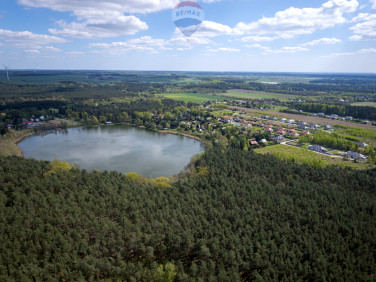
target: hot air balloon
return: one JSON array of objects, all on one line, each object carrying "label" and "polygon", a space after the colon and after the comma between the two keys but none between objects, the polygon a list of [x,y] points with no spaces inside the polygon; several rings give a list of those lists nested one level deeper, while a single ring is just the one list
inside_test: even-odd
[{"label": "hot air balloon", "polygon": [[204,12],[201,6],[197,3],[193,1],[184,1],[180,3],[173,9],[172,16],[175,25],[185,36],[190,37],[199,28],[204,18]]}]

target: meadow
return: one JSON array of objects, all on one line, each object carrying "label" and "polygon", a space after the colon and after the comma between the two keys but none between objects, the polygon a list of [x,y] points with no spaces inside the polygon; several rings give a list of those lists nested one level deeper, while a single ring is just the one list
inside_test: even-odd
[{"label": "meadow", "polygon": [[178,101],[182,101],[186,103],[192,102],[195,103],[200,104],[206,102],[210,100],[214,100],[223,101],[228,100],[228,98],[221,96],[207,94],[195,93],[166,93],[162,94],[158,94],[157,96],[162,96],[166,98]]},{"label": "meadow", "polygon": [[358,103],[353,103],[350,105],[355,106],[362,106],[375,107],[376,109],[376,102],[356,102]]},{"label": "meadow", "polygon": [[365,163],[360,163],[362,162],[355,163],[351,161],[345,161],[341,158],[322,155],[314,152],[307,149],[297,148],[299,147],[281,145],[268,146],[263,148],[259,148],[254,150],[256,153],[265,154],[271,154],[281,159],[291,162],[306,164],[316,168],[323,167],[331,165],[336,165],[344,167],[350,167],[356,169],[369,169],[372,165]]},{"label": "meadow", "polygon": [[259,91],[248,90],[232,89],[234,90],[229,90],[223,95],[225,96],[233,98],[246,99],[277,99],[283,101],[289,101],[287,100],[298,98],[296,97],[298,96],[285,94],[271,93]]}]

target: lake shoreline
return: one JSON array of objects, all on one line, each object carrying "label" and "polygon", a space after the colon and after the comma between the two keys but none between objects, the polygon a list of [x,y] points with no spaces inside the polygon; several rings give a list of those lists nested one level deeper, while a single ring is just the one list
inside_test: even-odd
[{"label": "lake shoreline", "polygon": [[28,137],[34,134],[34,132],[30,132],[30,130],[26,130],[18,131],[12,130],[7,133],[8,136],[2,137],[1,138],[0,145],[1,151],[0,149],[0,154],[6,156],[18,156],[22,157],[23,155],[23,151],[19,148],[18,143],[20,142],[27,137]]},{"label": "lake shoreline", "polygon": [[[126,173],[132,171],[147,177],[157,177],[162,176],[167,177],[179,173],[186,165],[194,155],[201,153],[205,150],[201,140],[196,137],[184,134],[183,138],[177,136],[182,135],[175,132],[152,130],[135,126],[114,126],[94,126],[74,128],[67,128],[68,132],[55,133],[52,131],[40,134],[36,133],[33,138],[17,138],[19,148],[24,151],[24,157],[50,161],[53,159],[57,159],[71,163],[77,164],[82,168],[88,170],[97,169],[101,171],[105,170]],[[161,133],[172,133],[170,134],[159,134]]]},{"label": "lake shoreline", "polygon": [[200,142],[204,145],[205,145],[204,141],[198,137],[191,135],[183,133],[173,131],[163,130],[158,130],[157,132],[165,134],[170,134],[183,136],[188,138],[193,139]]},{"label": "lake shoreline", "polygon": [[[11,155],[20,156],[20,157],[24,156],[24,151],[23,153],[22,149],[17,145],[26,138],[39,133],[50,130],[52,129],[48,129],[44,130],[40,128],[37,132],[33,131],[34,132],[30,132],[29,130],[25,130],[26,132],[25,133],[21,135],[16,137],[15,139],[11,138],[5,142],[9,144],[9,146],[13,146],[13,149],[8,153],[6,155]],[[202,143],[205,146],[205,142],[201,139],[199,137],[184,133],[174,131],[166,130],[150,130],[152,131],[164,134],[167,134],[178,135],[192,139]],[[140,126],[129,124],[124,124],[125,126],[136,127],[142,129],[149,130],[144,126]],[[73,126],[68,128],[84,127],[88,127],[84,125],[80,125],[78,126]],[[94,125],[96,126],[104,126],[102,125]],[[2,153],[2,156],[6,154]]]}]

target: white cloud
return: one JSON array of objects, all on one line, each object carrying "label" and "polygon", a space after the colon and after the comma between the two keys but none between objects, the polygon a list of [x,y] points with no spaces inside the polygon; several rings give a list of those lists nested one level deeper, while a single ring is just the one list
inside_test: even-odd
[{"label": "white cloud", "polygon": [[0,39],[4,40],[4,41],[16,43],[16,47],[25,48],[29,46],[44,45],[55,43],[63,43],[68,42],[67,40],[59,37],[47,35],[40,34],[36,34],[29,31],[15,31],[0,29]]},{"label": "white cloud", "polygon": [[249,44],[245,46],[248,48],[257,48],[265,51],[270,50],[270,48],[265,46],[263,46],[259,44]]},{"label": "white cloud", "polygon": [[209,52],[240,52],[240,50],[239,49],[231,48],[221,47],[223,48],[212,49],[208,49]]},{"label": "white cloud", "polygon": [[55,52],[61,52],[61,49],[53,47],[54,46],[46,46],[45,49],[46,51]]},{"label": "white cloud", "polygon": [[24,50],[25,53],[35,54],[39,54],[41,52],[38,50],[34,49],[30,49],[28,50]]},{"label": "white cloud", "polygon": [[226,35],[239,35],[242,33],[238,29],[229,27],[229,26],[214,22],[210,21],[203,21],[200,26],[198,30],[193,34],[193,37],[212,37]]},{"label": "white cloud", "polygon": [[185,50],[189,50],[198,45],[205,45],[211,43],[210,39],[198,37],[175,37],[169,40],[160,39],[156,39],[149,36],[145,36],[143,37],[119,42],[105,43],[92,43],[88,45],[92,48],[98,48],[102,50],[101,53],[117,54],[121,54],[126,53],[132,51],[146,51],[150,52],[163,51],[171,51],[173,46],[184,46],[176,49],[180,51]]},{"label": "white cloud", "polygon": [[355,34],[349,38],[352,41],[376,40],[376,14],[370,14],[362,13],[357,16],[358,17],[353,18],[352,22],[357,22],[361,21],[354,26],[350,28]]},{"label": "white cloud", "polygon": [[370,0],[370,1],[372,4],[372,8],[375,9],[376,9],[376,0]]},{"label": "white cloud", "polygon": [[309,49],[308,48],[298,47],[283,47],[283,48],[275,50],[274,50],[267,48],[265,50],[263,54],[274,54],[289,53],[293,53],[305,51],[309,51]]},{"label": "white cloud", "polygon": [[358,22],[362,21],[367,20],[367,18],[371,15],[368,13],[360,13],[352,19],[351,22]]},{"label": "white cloud", "polygon": [[123,35],[132,35],[140,31],[149,29],[146,23],[133,16],[118,16],[117,18],[107,19],[90,19],[84,22],[73,22],[68,24],[63,21],[56,22],[62,29],[49,29],[49,33],[53,34],[67,37],[80,38],[96,38],[111,37]]},{"label": "white cloud", "polygon": [[83,55],[86,53],[79,51],[68,51],[70,52],[65,52],[65,54],[72,56],[76,56]]},{"label": "white cloud", "polygon": [[245,36],[247,37],[243,37],[241,40],[245,42],[266,42],[273,41],[279,38],[277,37],[261,36]]},{"label": "white cloud", "polygon": [[127,35],[132,35],[140,31],[147,30],[148,25],[135,16],[126,14],[138,13],[145,14],[173,8],[179,1],[177,0],[98,0],[96,1],[88,0],[18,0],[18,3],[29,7],[40,8],[45,8],[61,12],[72,12],[72,15],[79,20],[68,23],[61,21],[57,22],[58,28],[48,29],[51,34],[68,37],[79,38],[99,38],[120,36]]},{"label": "white cloud", "polygon": [[306,51],[310,51],[308,50],[310,49],[302,47],[298,46],[292,47],[285,47],[278,49],[274,49],[274,50],[269,47],[264,46],[259,44],[248,44],[250,45],[246,45],[246,47],[251,48],[257,48],[263,50],[263,55],[275,54],[288,53],[294,53]]},{"label": "white cloud", "polygon": [[140,13],[145,14],[173,8],[179,1],[177,0],[95,0],[97,1],[89,0],[18,0],[18,3],[29,7],[40,8],[47,8],[55,11],[66,12],[73,12],[73,15],[80,19],[97,18],[109,18],[115,13],[119,15],[126,13]]},{"label": "white cloud", "polygon": [[360,54],[365,54],[372,53],[376,53],[376,49],[374,48],[370,48],[368,49],[362,49],[357,52]]},{"label": "white cloud", "polygon": [[303,8],[301,9],[292,7],[285,10],[277,12],[272,18],[263,18],[257,21],[258,22],[246,23],[240,22],[236,27],[240,30],[250,34],[261,35],[272,34],[282,38],[290,38],[302,34],[311,34],[317,30],[329,28],[341,23],[343,23],[347,20],[342,16],[346,13],[350,13],[355,11],[359,4],[357,0],[330,0],[318,8]]},{"label": "white cloud", "polygon": [[330,55],[324,57],[332,57],[347,56],[363,54],[376,54],[376,49],[374,48],[371,48],[367,49],[362,49],[357,51],[351,52],[334,53]]},{"label": "white cloud", "polygon": [[314,40],[300,45],[303,46],[313,46],[323,44],[333,44],[340,43],[341,41],[340,39],[334,38],[320,38],[322,39]]}]

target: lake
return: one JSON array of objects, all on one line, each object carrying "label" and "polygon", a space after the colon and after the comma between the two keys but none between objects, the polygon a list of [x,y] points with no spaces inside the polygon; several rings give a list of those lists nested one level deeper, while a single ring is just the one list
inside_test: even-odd
[{"label": "lake", "polygon": [[18,145],[23,151],[25,157],[29,157],[41,160],[50,160],[57,159],[76,164],[81,168],[89,170],[96,169],[100,170],[117,171],[125,173],[132,172],[136,172],[147,177],[170,176],[179,173],[189,162],[192,156],[204,151],[203,145],[198,141],[183,136],[154,132],[132,127],[120,126],[102,126],[100,127],[93,127],[71,128],[66,130],[46,132],[28,137],[21,141]]}]

